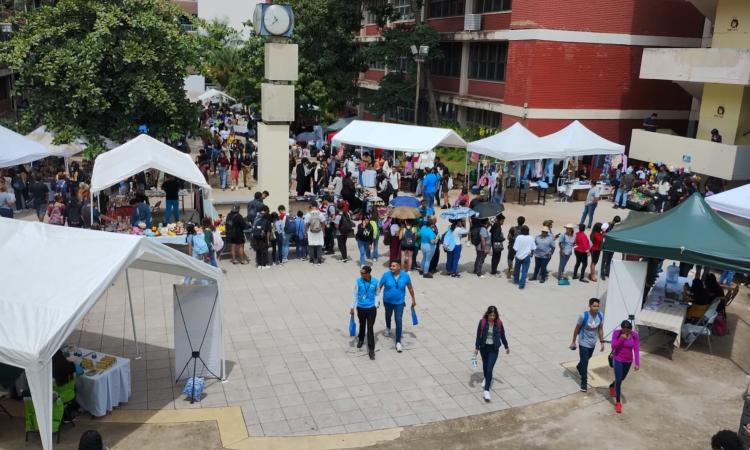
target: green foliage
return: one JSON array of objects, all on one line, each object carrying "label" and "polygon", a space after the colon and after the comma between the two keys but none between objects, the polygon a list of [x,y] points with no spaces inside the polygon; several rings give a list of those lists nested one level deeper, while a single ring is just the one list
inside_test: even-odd
[{"label": "green foliage", "polygon": [[449,128],[453,130],[467,142],[470,142],[485,138],[496,134],[502,131],[498,128],[488,127],[462,127],[458,122],[442,122],[439,126],[442,128]]},{"label": "green foliage", "polygon": [[182,13],[175,5],[163,0],[61,0],[54,6],[47,6],[15,19],[25,23],[10,41],[0,43],[0,62],[8,63],[17,73],[16,90],[25,92],[30,100],[30,107],[24,114],[23,123],[43,123],[60,136],[67,138],[86,137],[92,144],[92,153],[101,149],[102,135],[121,142],[137,134],[137,124],[146,123],[155,137],[177,138],[197,128],[197,110],[186,100],[183,85],[188,67],[195,67],[199,64],[197,38],[183,30],[179,20]]}]

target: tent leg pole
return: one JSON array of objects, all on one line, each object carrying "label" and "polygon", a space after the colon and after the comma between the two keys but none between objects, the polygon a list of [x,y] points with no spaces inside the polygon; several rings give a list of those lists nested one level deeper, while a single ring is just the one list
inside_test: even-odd
[{"label": "tent leg pole", "polygon": [[136,351],[136,355],[135,359],[139,360],[143,357],[140,353],[137,336],[136,329],[134,314],[133,304],[132,300],[131,289],[129,278],[129,273],[127,268],[125,271],[127,288],[131,319],[133,331],[134,340]]},{"label": "tent leg pole", "polygon": [[[93,190],[90,194],[90,223],[93,227],[94,214],[93,209]],[[100,212],[101,214],[101,209]]]}]

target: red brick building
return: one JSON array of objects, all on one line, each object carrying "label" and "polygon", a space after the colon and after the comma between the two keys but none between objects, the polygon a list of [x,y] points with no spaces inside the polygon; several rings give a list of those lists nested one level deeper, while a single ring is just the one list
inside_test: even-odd
[{"label": "red brick building", "polygon": [[[476,125],[506,128],[519,120],[533,132],[542,135],[559,130],[574,119],[581,120],[587,127],[609,139],[628,145],[632,129],[641,126],[643,119],[653,111],[659,114],[661,128],[670,128],[679,134],[685,134],[693,98],[677,85],[668,81],[639,79],[641,56],[645,47],[701,47],[705,17],[686,0],[476,0],[425,0],[423,15],[425,22],[440,32],[444,59],[431,67],[433,87],[438,91],[438,107],[442,120],[455,121],[467,126]],[[389,68],[376,64],[360,77],[360,89],[374,89]],[[372,15],[366,9],[364,23],[358,39],[365,45],[378,39],[379,30]],[[410,0],[389,0],[406,18],[411,17]],[[392,120],[413,121],[413,110],[403,109]],[[420,106],[420,118],[426,118],[426,114]],[[370,117],[366,111],[360,111],[364,117]]]}]

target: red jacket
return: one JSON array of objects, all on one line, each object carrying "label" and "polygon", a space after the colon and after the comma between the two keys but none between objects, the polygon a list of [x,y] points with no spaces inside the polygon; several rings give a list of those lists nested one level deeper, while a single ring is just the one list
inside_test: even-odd
[{"label": "red jacket", "polygon": [[580,253],[588,253],[591,249],[591,244],[588,237],[586,236],[585,232],[580,231],[575,234],[575,244],[574,251]]}]

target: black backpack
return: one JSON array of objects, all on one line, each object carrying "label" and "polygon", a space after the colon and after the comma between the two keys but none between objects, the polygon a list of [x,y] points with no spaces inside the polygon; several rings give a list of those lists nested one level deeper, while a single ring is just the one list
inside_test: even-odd
[{"label": "black backpack", "polygon": [[351,218],[348,213],[342,213],[339,225],[339,230],[342,235],[347,236],[352,231],[354,227]]},{"label": "black backpack", "polygon": [[405,229],[403,236],[400,242],[401,248],[405,250],[413,250],[416,245],[416,236],[412,228],[410,227]]},{"label": "black backpack", "polygon": [[364,226],[360,223],[357,230],[356,239],[365,242],[369,243],[373,241],[373,232],[371,224],[368,221]]},{"label": "black backpack", "polygon": [[470,240],[472,245],[480,245],[481,243],[480,227],[475,227],[470,230]]},{"label": "black backpack", "polygon": [[266,236],[266,220],[262,217],[257,217],[253,224],[252,233],[253,239],[264,239]]}]

